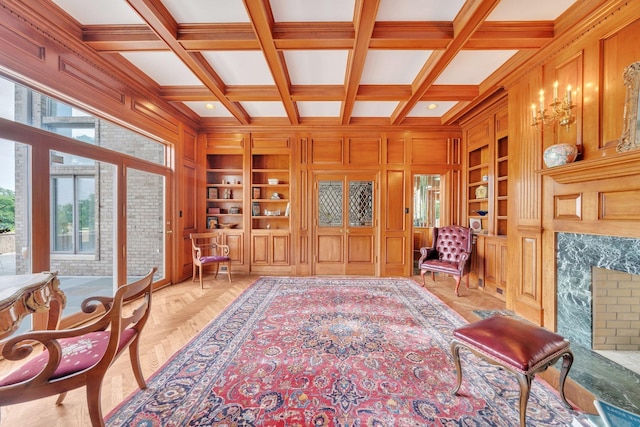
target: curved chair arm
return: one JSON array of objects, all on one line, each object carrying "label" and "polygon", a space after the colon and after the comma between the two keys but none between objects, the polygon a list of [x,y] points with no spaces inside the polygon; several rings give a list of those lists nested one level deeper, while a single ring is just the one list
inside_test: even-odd
[{"label": "curved chair arm", "polygon": [[217,244],[217,246],[221,251],[222,252],[221,255],[225,256],[229,256],[230,251],[230,247],[228,245],[224,244]]},{"label": "curved chair arm", "polygon": [[421,256],[418,262],[418,265],[420,265],[425,261],[431,259],[438,259],[438,254],[437,250],[433,247],[422,247],[420,250]]},{"label": "curved chair arm", "polygon": [[467,252],[463,252],[465,253],[460,254],[460,258],[458,263],[458,267],[461,272],[464,272],[467,266],[471,253]]}]

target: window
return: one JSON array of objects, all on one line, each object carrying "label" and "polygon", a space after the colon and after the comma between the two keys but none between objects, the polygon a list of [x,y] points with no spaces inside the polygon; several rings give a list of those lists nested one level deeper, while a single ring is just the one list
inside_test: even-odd
[{"label": "window", "polygon": [[95,178],[91,176],[57,176],[52,178],[52,215],[53,225],[52,252],[65,253],[76,253],[91,254],[95,253],[96,245],[95,235],[96,229]]}]

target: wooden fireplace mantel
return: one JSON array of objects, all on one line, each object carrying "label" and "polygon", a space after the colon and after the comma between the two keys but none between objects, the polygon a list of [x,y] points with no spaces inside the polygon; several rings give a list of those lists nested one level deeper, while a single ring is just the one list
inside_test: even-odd
[{"label": "wooden fireplace mantel", "polygon": [[547,176],[562,184],[571,184],[613,178],[618,178],[640,174],[640,150],[614,154],[595,159],[580,161],[561,166],[536,171],[543,176]]}]

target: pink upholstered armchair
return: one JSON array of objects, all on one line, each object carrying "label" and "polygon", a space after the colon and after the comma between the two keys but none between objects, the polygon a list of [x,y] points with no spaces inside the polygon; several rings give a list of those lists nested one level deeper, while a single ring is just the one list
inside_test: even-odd
[{"label": "pink upholstered armchair", "polygon": [[470,270],[470,263],[469,259],[472,251],[472,244],[473,236],[472,229],[466,227],[456,226],[447,226],[433,229],[433,243],[431,247],[424,247],[420,249],[421,257],[418,263],[421,272],[421,276],[424,286],[425,282],[424,276],[427,271],[431,271],[433,280],[435,281],[435,272],[444,273],[454,276],[456,283],[455,291],[457,296],[459,296],[459,287],[462,276],[467,276],[466,283],[467,289],[469,286],[468,274]]}]

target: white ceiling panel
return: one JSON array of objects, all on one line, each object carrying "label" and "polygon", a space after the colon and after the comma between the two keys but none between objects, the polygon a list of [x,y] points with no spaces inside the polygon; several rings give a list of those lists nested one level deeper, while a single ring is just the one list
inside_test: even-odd
[{"label": "white ceiling panel", "polygon": [[270,0],[270,3],[275,22],[333,22],[352,21],[354,16],[355,0]]},{"label": "white ceiling panel", "polygon": [[284,52],[285,61],[290,75],[291,83],[295,85],[327,85],[344,84],[345,74],[348,56],[348,51],[344,50],[293,50]]},{"label": "white ceiling panel", "polygon": [[352,115],[355,117],[389,117],[393,113],[399,102],[391,101],[355,101]]},{"label": "white ceiling panel", "polygon": [[367,56],[361,80],[361,84],[411,84],[433,51],[399,50],[369,50]]},{"label": "white ceiling panel", "polygon": [[298,101],[297,104],[299,112],[302,117],[339,117],[341,109],[341,102],[335,101]]},{"label": "white ceiling panel", "polygon": [[232,114],[218,101],[210,101],[206,102],[194,101],[185,101],[184,104],[201,117],[232,117]]},{"label": "white ceiling panel", "polygon": [[[498,31],[476,33],[487,26],[475,19],[455,21],[462,9],[476,7],[479,0],[380,0],[377,10],[369,10],[363,0],[257,0],[256,5],[264,1],[264,13],[248,14],[247,0],[58,0],[38,0],[39,7],[54,2],[79,23],[75,37],[109,62],[117,52],[131,63],[130,74],[146,74],[150,82],[162,86],[158,94],[172,104],[181,102],[201,117],[223,118],[225,126],[232,117],[240,126],[251,123],[253,117],[287,117],[292,125],[302,118],[335,118],[348,124],[352,117],[358,117],[358,123],[366,123],[366,119],[391,118],[398,105],[414,105],[413,110],[399,109],[391,125],[401,125],[405,117],[447,117],[447,124],[454,124],[474,102],[486,97],[486,79],[507,63],[514,70],[525,64],[536,46],[545,46],[572,29],[572,25],[555,26],[556,31],[539,31],[540,26],[531,24],[541,20],[547,26],[569,11],[580,16],[570,17],[577,21],[588,16],[584,7],[576,8],[577,0],[498,0],[488,20],[502,22]],[[150,5],[140,9],[140,15],[129,5],[128,1]],[[240,102],[247,114],[223,106]],[[434,72],[417,78],[427,63]],[[445,102],[428,94],[446,91]],[[203,100],[216,100],[214,109],[207,109]],[[468,40],[457,43],[455,37],[468,33]],[[114,66],[122,68],[122,61],[114,61]],[[192,55],[186,64],[180,59]],[[211,71],[220,78],[208,78]],[[427,109],[429,104],[438,104],[434,109]],[[370,48],[353,50],[356,45]],[[275,83],[289,82],[292,87]],[[476,99],[470,99],[470,94],[478,94]]]},{"label": "white ceiling panel", "polygon": [[554,20],[560,16],[564,11],[576,2],[576,0],[539,0],[533,1],[511,0],[502,0],[491,13],[486,21],[535,21]]},{"label": "white ceiling panel", "polygon": [[157,51],[149,52],[144,52],[123,52],[121,55],[143,72],[149,76],[157,83],[162,86],[177,85],[200,85],[200,81],[173,52],[161,52]]},{"label": "white ceiling panel", "polygon": [[458,103],[455,101],[419,101],[407,116],[410,117],[441,117]]},{"label": "white ceiling panel", "polygon": [[178,23],[206,23],[210,22],[221,23],[231,23],[248,22],[250,21],[242,0],[162,0],[162,2]]},{"label": "white ceiling panel", "polygon": [[128,4],[125,0],[91,0],[89,8],[86,0],[51,0],[79,22],[84,25],[119,24],[144,24],[143,20]]},{"label": "white ceiling panel", "polygon": [[494,50],[490,51],[480,50],[467,50],[459,52],[435,82],[435,84],[450,85],[478,85],[494,72],[518,51],[511,50]]},{"label": "white ceiling panel", "polygon": [[274,81],[269,68],[262,51],[207,51],[202,53],[205,58],[208,62],[216,71],[222,80],[228,85],[273,85]]},{"label": "white ceiling panel", "polygon": [[277,101],[245,101],[240,103],[248,114],[253,117],[286,117],[287,115],[284,107],[281,102]]},{"label": "white ceiling panel", "polygon": [[464,0],[381,0],[378,10],[376,21],[452,21],[456,16],[465,2]]}]

